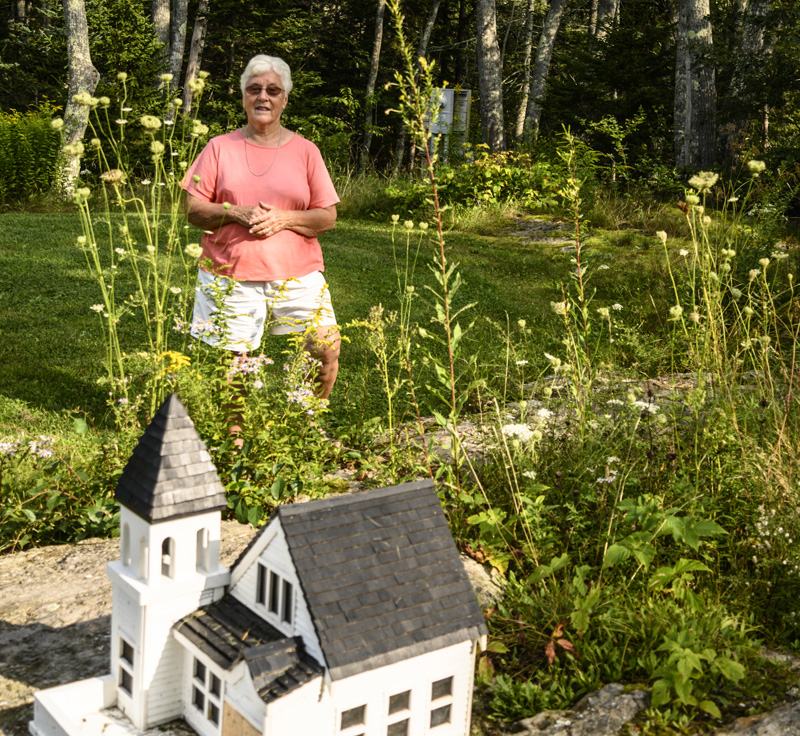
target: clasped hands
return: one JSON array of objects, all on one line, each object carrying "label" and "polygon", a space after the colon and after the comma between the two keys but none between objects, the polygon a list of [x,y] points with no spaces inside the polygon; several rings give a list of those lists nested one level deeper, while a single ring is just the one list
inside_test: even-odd
[{"label": "clasped hands", "polygon": [[267,238],[287,228],[288,222],[287,213],[283,210],[277,208],[260,200],[258,206],[246,208],[244,215],[242,224],[250,227],[250,233],[259,238]]}]

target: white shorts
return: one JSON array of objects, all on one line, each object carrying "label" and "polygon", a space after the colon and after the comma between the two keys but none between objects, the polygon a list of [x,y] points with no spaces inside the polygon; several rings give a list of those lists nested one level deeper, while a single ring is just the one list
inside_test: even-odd
[{"label": "white shorts", "polygon": [[327,283],[322,273],[317,271],[302,277],[276,281],[237,281],[198,270],[191,335],[213,345],[220,345],[226,349],[242,352],[255,350],[260,344],[266,325],[270,334],[288,334],[294,332],[303,332],[310,327],[335,326],[336,320]]}]

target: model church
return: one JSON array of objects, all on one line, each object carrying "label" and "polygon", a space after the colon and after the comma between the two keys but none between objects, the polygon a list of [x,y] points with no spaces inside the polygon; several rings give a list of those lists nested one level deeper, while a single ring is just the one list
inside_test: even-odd
[{"label": "model church", "polygon": [[181,718],[203,736],[469,736],[474,662],[488,630],[452,538],[432,482],[420,482],[279,507],[229,570],[219,565],[220,521],[227,500],[211,459],[177,395],[167,398],[140,440],[119,481],[115,494],[120,504],[120,559],[107,565],[113,588],[110,674],[41,691],[35,696],[32,736],[118,736],[145,731]]}]

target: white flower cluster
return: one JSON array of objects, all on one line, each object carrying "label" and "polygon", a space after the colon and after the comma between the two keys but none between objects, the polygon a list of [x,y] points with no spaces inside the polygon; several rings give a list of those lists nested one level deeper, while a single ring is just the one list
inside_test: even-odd
[{"label": "white flower cluster", "polygon": [[509,424],[501,426],[501,431],[504,436],[519,440],[523,442],[530,442],[536,438],[536,433],[530,429],[529,425],[523,424]]}]

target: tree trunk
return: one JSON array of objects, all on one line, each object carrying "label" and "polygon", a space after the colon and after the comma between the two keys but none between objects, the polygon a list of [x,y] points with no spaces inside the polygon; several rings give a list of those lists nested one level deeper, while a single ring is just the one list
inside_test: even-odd
[{"label": "tree trunk", "polygon": [[542,102],[546,87],[547,78],[557,33],[559,29],[565,6],[567,0],[551,0],[539,41],[531,83],[530,99],[526,115],[524,135],[534,141],[538,136],[542,108]]},{"label": "tree trunk", "polygon": [[[431,7],[425,24],[422,29],[415,60],[426,56],[428,45],[436,19],[441,0],[432,0]],[[402,167],[405,149],[405,144],[407,132],[404,124],[399,133],[395,147],[393,175],[397,175]],[[410,167],[413,167],[415,151],[415,142],[412,140],[412,149],[410,153]]]},{"label": "tree trunk", "polygon": [[620,0],[599,0],[597,8],[597,14],[595,28],[595,38],[602,39],[606,37],[608,32],[615,22],[619,11],[619,4]]},{"label": "tree trunk", "polygon": [[596,33],[597,24],[598,4],[598,0],[591,0],[590,13],[589,23],[588,30],[590,39],[594,37]]},{"label": "tree trunk", "polygon": [[467,38],[467,9],[466,0],[459,0],[459,13],[457,31],[456,72],[455,70],[455,86],[462,85],[466,78],[467,56],[466,52]]},{"label": "tree trunk", "polygon": [[[156,40],[160,45],[159,57],[160,63],[160,72],[165,71],[168,65],[169,57],[170,15],[170,0],[152,0],[151,9],[151,13],[154,26],[154,33]],[[161,85],[160,79],[156,79],[155,84],[156,88]]]},{"label": "tree trunk", "polygon": [[375,103],[374,97],[382,43],[385,0],[379,0],[376,12],[375,27],[373,45],[370,63],[370,69],[367,82],[365,101],[365,119],[364,138],[358,164],[358,172],[363,174],[369,161],[370,150],[372,137],[372,126],[374,125]]},{"label": "tree trunk", "polygon": [[200,70],[207,28],[207,22],[208,0],[199,0],[190,47],[189,58],[186,73],[186,81],[183,98],[183,114],[188,114],[191,109],[193,98],[193,92],[188,84],[189,80],[195,78]]},{"label": "tree trunk", "polygon": [[173,76],[170,84],[173,89],[179,87],[181,83],[181,72],[187,32],[188,16],[188,0],[172,0],[172,9],[169,66],[168,72]]},{"label": "tree trunk", "polygon": [[529,4],[526,17],[523,44],[523,82],[521,92],[521,98],[516,121],[514,138],[518,145],[522,139],[529,97],[531,81],[531,65],[532,47],[533,27],[535,12],[536,0],[529,0]]},{"label": "tree trunk", "polygon": [[[82,140],[86,129],[90,110],[88,106],[76,104],[72,97],[83,91],[92,96],[99,80],[99,73],[93,65],[90,54],[88,30],[84,0],[63,0],[68,69],[68,97],[64,112],[63,138],[67,145]],[[80,160],[76,157],[66,159],[60,176],[65,193],[72,193],[80,168]]]},{"label": "tree trunk", "polygon": [[764,102],[759,92],[769,58],[773,50],[774,40],[768,30],[776,27],[767,18],[770,8],[770,0],[750,0],[744,16],[741,39],[735,56],[734,69],[728,96],[732,109],[727,122],[722,131],[723,140],[722,144],[723,156],[729,163],[734,163],[737,158],[737,150],[756,114],[763,114],[765,110]]},{"label": "tree trunk", "polygon": [[674,105],[674,138],[677,167],[709,167],[715,161],[715,115],[716,107],[715,74],[712,56],[712,31],[709,16],[709,0],[680,0],[677,33],[676,79]]},{"label": "tree trunk", "polygon": [[505,150],[502,86],[502,61],[497,37],[496,20],[496,8],[494,0],[476,0],[477,30],[477,60],[479,83],[481,120],[484,142],[488,144],[490,151],[496,152]]}]

